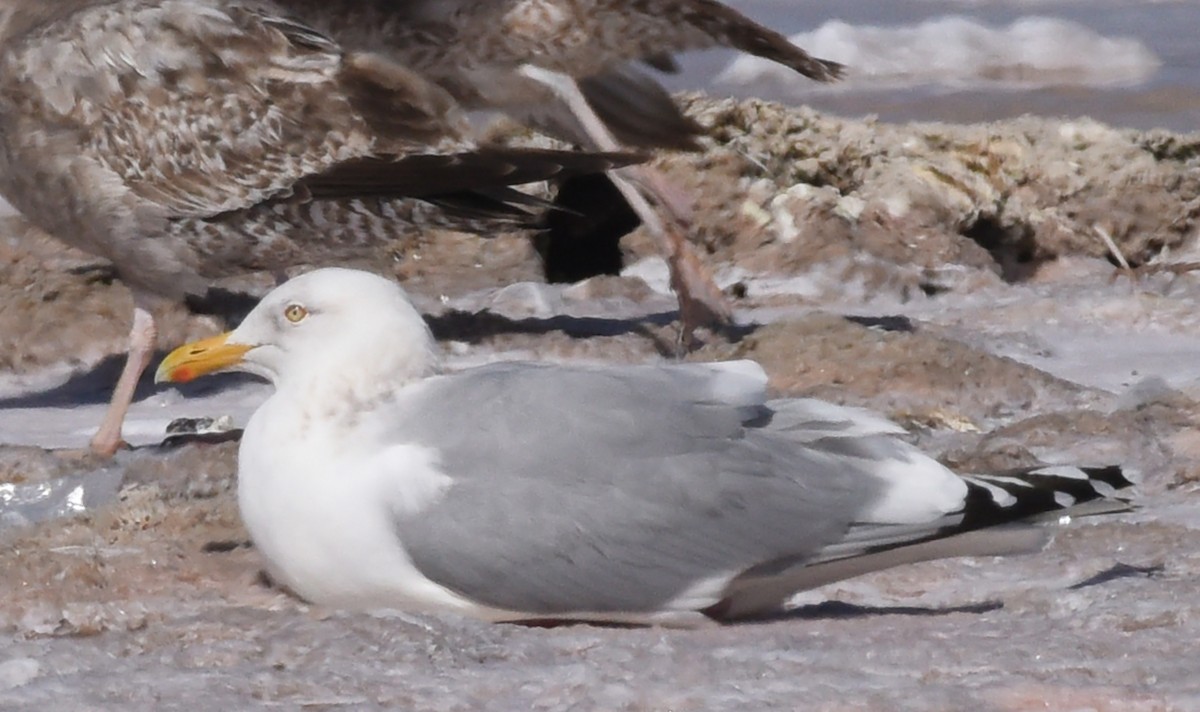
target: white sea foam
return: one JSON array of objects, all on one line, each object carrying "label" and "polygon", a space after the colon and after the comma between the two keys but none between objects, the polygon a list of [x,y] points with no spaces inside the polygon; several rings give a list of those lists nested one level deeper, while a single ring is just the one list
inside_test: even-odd
[{"label": "white sea foam", "polygon": [[[916,0],[920,2],[930,2],[940,4],[955,4],[967,6],[992,5],[1003,4],[1018,6],[1052,5],[1056,6],[1071,5],[1090,5],[1095,6],[1099,3],[1095,0],[952,0],[948,3],[947,0]],[[1196,0],[1123,0],[1125,5],[1193,5],[1198,4]]]},{"label": "white sea foam", "polygon": [[937,84],[965,88],[1012,86],[1018,88],[1058,85],[1132,85],[1147,79],[1160,65],[1158,58],[1137,39],[1103,36],[1080,24],[1063,19],[1035,16],[1021,18],[1006,27],[991,27],[958,15],[935,18],[917,25],[894,27],[859,26],[831,20],[815,31],[792,36],[792,41],[817,56],[842,62],[849,68],[847,81],[822,88],[784,67],[755,57],[741,56],[724,70],[716,81],[731,84],[762,84],[807,90],[847,90]]}]

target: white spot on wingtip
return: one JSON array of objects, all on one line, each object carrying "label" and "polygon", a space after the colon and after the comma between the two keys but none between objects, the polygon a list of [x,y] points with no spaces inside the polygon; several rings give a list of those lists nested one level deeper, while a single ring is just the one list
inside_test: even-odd
[{"label": "white spot on wingtip", "polygon": [[1014,495],[1002,488],[991,484],[985,480],[975,477],[968,477],[967,479],[974,485],[984,488],[988,493],[996,505],[1000,507],[1010,507],[1017,503],[1017,499]]},{"label": "white spot on wingtip", "polygon": [[81,484],[71,491],[71,492],[66,498],[66,505],[71,512],[81,512],[85,511],[86,507],[83,500],[84,496],[84,487]]},{"label": "white spot on wingtip", "polygon": [[1090,479],[1086,473],[1078,467],[1064,465],[1060,466],[1044,466],[1031,471],[1031,474],[1035,474],[1047,476],[1053,476],[1074,479],[1086,480]]},{"label": "white spot on wingtip", "polygon": [[1025,480],[1015,477],[996,475],[987,475],[986,480],[991,483],[1000,483],[1027,488],[1034,488],[1033,484]]}]

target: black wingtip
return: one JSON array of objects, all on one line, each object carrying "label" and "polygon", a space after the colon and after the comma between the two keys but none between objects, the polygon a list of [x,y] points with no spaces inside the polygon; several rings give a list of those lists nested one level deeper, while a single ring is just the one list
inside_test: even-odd
[{"label": "black wingtip", "polygon": [[1119,465],[1109,465],[1101,467],[1083,467],[1079,468],[1088,475],[1089,479],[1106,483],[1116,490],[1121,490],[1132,486],[1136,483],[1128,478],[1123,467]]},{"label": "black wingtip", "polygon": [[212,316],[222,319],[229,328],[233,328],[243,320],[262,298],[258,295],[216,287],[210,287],[202,294],[187,294],[184,298],[185,307],[193,314]]},{"label": "black wingtip", "polygon": [[1089,467],[1044,465],[984,475],[964,476],[968,489],[962,529],[966,530],[1031,519],[1055,512],[1070,514],[1082,505],[1098,502],[1110,502],[1115,508],[1099,508],[1096,512],[1116,511],[1129,508],[1129,498],[1124,491],[1134,485],[1120,465]]}]

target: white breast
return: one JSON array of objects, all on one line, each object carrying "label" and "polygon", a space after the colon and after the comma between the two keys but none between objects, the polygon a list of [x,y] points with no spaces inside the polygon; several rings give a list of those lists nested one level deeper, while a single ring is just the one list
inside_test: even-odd
[{"label": "white breast", "polygon": [[363,433],[307,418],[278,394],[266,402],[249,421],[239,453],[239,504],[244,522],[274,577],[298,594],[315,603],[350,609],[400,608],[408,610],[451,611],[494,617],[468,600],[429,580],[414,566],[392,524],[396,515],[419,510],[451,484],[449,478],[437,469],[435,453],[416,445],[393,445],[385,449],[362,447]]}]

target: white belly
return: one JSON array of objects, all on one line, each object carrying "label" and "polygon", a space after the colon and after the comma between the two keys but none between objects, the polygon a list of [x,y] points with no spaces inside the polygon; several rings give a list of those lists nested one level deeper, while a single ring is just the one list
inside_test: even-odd
[{"label": "white belly", "polygon": [[431,468],[430,458],[417,448],[392,447],[384,460],[343,460],[329,444],[336,440],[324,440],[309,430],[286,449],[264,447],[263,443],[281,443],[289,440],[262,431],[264,423],[289,427],[277,412],[271,419],[261,417],[271,404],[269,400],[248,423],[239,454],[238,499],[242,517],[272,576],[298,594],[314,603],[353,610],[388,608],[421,611],[452,611],[487,618],[505,617],[502,612],[475,605],[467,599],[429,580],[414,566],[392,524],[399,511],[420,506],[434,477],[446,478]]}]

